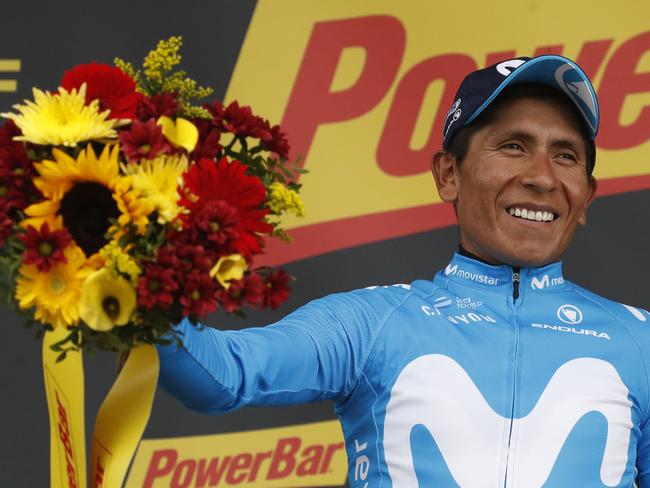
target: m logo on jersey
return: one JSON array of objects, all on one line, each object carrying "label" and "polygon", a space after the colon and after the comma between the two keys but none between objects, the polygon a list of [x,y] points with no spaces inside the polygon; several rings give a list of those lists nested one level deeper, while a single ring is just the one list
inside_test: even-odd
[{"label": "m logo on jersey", "polygon": [[[627,465],[632,421],[632,404],[628,397],[629,391],[616,370],[610,363],[596,358],[580,358],[569,361],[560,366],[551,377],[532,410],[526,416],[512,419],[510,440],[504,438],[504,426],[511,421],[495,412],[465,370],[450,357],[438,353],[419,357],[404,367],[394,384],[386,410],[383,445],[389,474],[394,488],[409,488],[418,485],[411,445],[411,433],[414,426],[421,426],[429,431],[451,475],[459,486],[475,488],[502,486],[522,488],[540,487],[547,481],[567,439],[578,422],[589,412],[599,412],[605,422],[602,427],[606,440],[598,474],[603,484],[614,487],[620,484]],[[506,456],[502,453],[508,444],[511,451],[516,451],[517,455]]]},{"label": "m logo on jersey", "polygon": [[565,323],[572,325],[578,324],[583,321],[583,316],[581,311],[575,305],[565,304],[558,308],[556,314],[559,319]]},{"label": "m logo on jersey", "polygon": [[546,274],[541,277],[541,279],[537,277],[533,277],[531,281],[531,285],[532,289],[536,290],[540,290],[552,286],[558,286],[563,284],[566,282],[562,276],[557,276],[551,279],[549,275]]},{"label": "m logo on jersey", "polygon": [[457,273],[458,269],[458,265],[454,265],[448,264],[445,269],[445,275],[447,276],[451,274],[451,275],[455,275]]}]

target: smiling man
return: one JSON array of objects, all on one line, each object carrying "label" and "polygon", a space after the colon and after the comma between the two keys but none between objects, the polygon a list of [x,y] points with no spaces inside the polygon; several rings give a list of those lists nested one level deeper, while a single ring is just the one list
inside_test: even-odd
[{"label": "smiling man", "polygon": [[346,438],[350,483],[352,487],[382,486],[398,488],[421,486],[502,487],[633,486],[650,487],[650,385],[647,366],[650,362],[650,316],[646,311],[608,301],[565,280],[560,260],[594,196],[595,139],[598,123],[598,107],[593,87],[578,65],[557,55],[514,59],[474,72],[463,81],[445,121],[444,148],[433,157],[432,170],[442,200],[455,204],[460,232],[460,250],[434,279],[336,294],[311,302],[272,326],[233,332],[199,331],[183,322],[184,347],[161,347],[161,384],[188,406],[209,413],[225,412],[246,405],[279,405],[332,398]]}]

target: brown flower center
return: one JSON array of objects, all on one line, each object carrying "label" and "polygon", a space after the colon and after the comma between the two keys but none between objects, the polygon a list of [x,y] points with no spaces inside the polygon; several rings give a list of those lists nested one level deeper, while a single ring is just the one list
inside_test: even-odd
[{"label": "brown flower center", "polygon": [[53,245],[48,241],[40,241],[37,247],[38,254],[43,257],[47,257],[51,255],[54,249]]},{"label": "brown flower center", "polygon": [[191,296],[192,300],[197,301],[201,298],[201,295],[199,291],[197,290],[196,290],[192,292]]},{"label": "brown flower center", "polygon": [[119,210],[110,189],[100,183],[92,182],[83,182],[75,184],[63,197],[59,212],[63,217],[64,224],[67,228],[75,241],[89,257],[101,249],[107,243],[106,234],[111,224],[110,219],[116,219],[119,215]]},{"label": "brown flower center", "polygon": [[148,281],[147,286],[148,291],[155,293],[159,291],[161,286],[159,281],[153,279]]},{"label": "brown flower center", "polygon": [[107,316],[114,322],[118,317],[120,312],[120,305],[118,300],[115,297],[109,296],[104,298],[102,302],[102,307]]}]

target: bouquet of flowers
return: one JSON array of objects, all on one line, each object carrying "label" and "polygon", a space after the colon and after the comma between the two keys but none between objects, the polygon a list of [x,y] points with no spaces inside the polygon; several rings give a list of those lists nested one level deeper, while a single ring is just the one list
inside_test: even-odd
[{"label": "bouquet of flowers", "polygon": [[193,323],[219,308],[240,315],[245,307],[276,307],[288,297],[290,277],[285,271],[254,267],[255,256],[263,252],[266,237],[274,236],[288,240],[279,219],[285,213],[304,214],[294,176],[302,170],[294,163],[287,163],[289,147],[281,128],[254,114],[250,108],[233,102],[226,106],[218,101],[198,105],[194,104],[212,93],[179,70],[181,38],[171,36],[147,55],[141,69],[117,58],[114,66],[93,63],[76,66],[64,74],[57,92],[33,90],[34,99],[14,106],[15,111],[1,114],[8,120],[0,130],[0,286],[5,302],[25,315],[43,331],[66,327],[69,334],[52,346],[62,360],[68,351],[97,349],[126,351],[138,345],[160,343],[174,339],[173,325],[187,316]]}]

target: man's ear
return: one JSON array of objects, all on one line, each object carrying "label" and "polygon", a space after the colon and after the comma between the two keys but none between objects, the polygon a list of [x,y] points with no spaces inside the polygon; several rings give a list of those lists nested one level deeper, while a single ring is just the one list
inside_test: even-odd
[{"label": "man's ear", "polygon": [[589,176],[589,180],[588,182],[589,186],[588,195],[583,208],[582,213],[578,221],[582,226],[586,225],[587,221],[587,210],[590,205],[595,197],[597,190],[598,185],[596,180],[594,176]]},{"label": "man's ear", "polygon": [[455,156],[442,150],[435,153],[432,159],[431,166],[431,171],[435,181],[437,189],[441,199],[445,202],[449,203],[453,203],[457,201],[460,180],[459,169],[457,161]]}]

